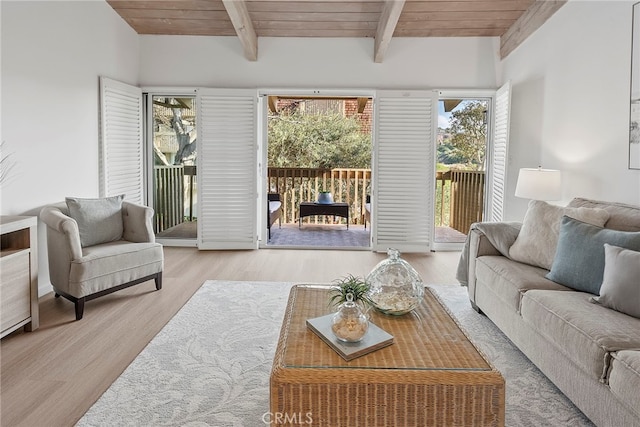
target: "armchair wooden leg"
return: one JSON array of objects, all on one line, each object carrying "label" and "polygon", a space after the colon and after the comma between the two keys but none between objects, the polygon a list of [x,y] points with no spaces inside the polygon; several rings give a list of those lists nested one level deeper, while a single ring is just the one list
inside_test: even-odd
[{"label": "armchair wooden leg", "polygon": [[83,297],[84,298],[80,298],[75,301],[75,308],[76,320],[81,320],[83,316],[85,302],[85,298]]},{"label": "armchair wooden leg", "polygon": [[155,281],[155,285],[157,290],[160,290],[162,287],[162,272],[159,272],[154,279]]},{"label": "armchair wooden leg", "polygon": [[83,316],[85,303],[86,301],[90,301],[97,298],[117,291],[137,284],[149,281],[153,278],[155,282],[156,288],[159,291],[162,287],[162,272],[141,278],[110,288],[88,295],[86,295],[80,298],[75,297],[63,291],[54,288],[56,298],[62,296],[74,303],[75,307],[76,320],[81,320]]}]

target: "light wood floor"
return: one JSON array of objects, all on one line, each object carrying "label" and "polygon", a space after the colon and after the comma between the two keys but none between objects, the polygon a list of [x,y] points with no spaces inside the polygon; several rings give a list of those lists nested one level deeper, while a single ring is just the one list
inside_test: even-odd
[{"label": "light wood floor", "polygon": [[[40,329],[29,333],[18,331],[2,339],[0,349],[1,373],[0,426],[73,426],[147,344],[207,279],[225,280],[280,281],[307,283],[326,283],[349,274],[364,276],[386,255],[362,251],[339,251],[264,249],[253,251],[199,251],[193,248],[165,248],[165,264],[163,289],[157,292],[152,281],[88,302],[82,321],[75,321],[73,304],[50,293],[40,298]],[[403,254],[403,258],[413,265],[426,283],[456,284],[455,271],[460,252],[440,252],[427,255]]]}]

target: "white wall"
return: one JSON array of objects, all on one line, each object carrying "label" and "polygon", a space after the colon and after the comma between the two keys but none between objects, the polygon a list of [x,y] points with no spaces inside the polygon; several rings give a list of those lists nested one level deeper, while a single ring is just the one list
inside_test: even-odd
[{"label": "white wall", "polygon": [[[98,76],[103,75],[133,84],[137,84],[139,65],[139,37],[104,1],[2,1],[0,3],[1,8],[2,138],[6,151],[15,165],[8,181],[2,184],[0,213],[4,215],[37,214],[43,205],[63,200],[65,196],[98,197]],[[39,226],[39,255],[41,291],[48,284],[44,232],[44,226]]]},{"label": "white wall", "polygon": [[392,88],[496,88],[495,68],[497,48],[493,38],[432,38],[428,39],[396,38],[392,40],[383,63],[373,63],[373,39],[337,38],[258,38],[258,61],[250,62],[244,58],[239,40],[234,37],[141,36],[141,57],[140,84],[150,86],[184,86],[270,88]]},{"label": "white wall", "polygon": [[2,12],[2,139],[15,164],[9,182],[2,185],[2,214],[18,214],[29,213],[47,203],[63,200],[64,196],[96,197],[98,192],[98,76],[103,75],[133,84],[137,83],[139,64],[138,36],[105,2],[91,1],[6,1],[1,2]]},{"label": "white wall", "polygon": [[507,219],[522,220],[528,201],[513,197],[519,167],[542,167],[560,169],[563,173],[563,204],[578,196],[640,205],[640,171],[628,169],[631,36],[631,12],[634,1],[570,1],[500,64],[501,81],[511,80],[513,85],[510,143],[509,186],[506,213]]}]

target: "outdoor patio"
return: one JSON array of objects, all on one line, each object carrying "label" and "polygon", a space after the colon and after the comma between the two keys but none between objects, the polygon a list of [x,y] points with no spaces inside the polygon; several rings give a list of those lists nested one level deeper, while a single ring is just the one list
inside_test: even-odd
[{"label": "outdoor patio", "polygon": [[[282,205],[282,228],[278,228],[278,222],[272,228],[271,239],[265,243],[267,247],[359,248],[370,248],[370,224],[365,228],[365,206],[369,199],[371,184],[371,169],[336,169],[270,168],[267,175],[269,192],[279,194]],[[437,172],[435,194],[435,243],[464,243],[469,225],[483,219],[485,171],[453,170]],[[179,239],[196,239],[197,227],[189,213],[195,211],[195,197],[197,192],[196,167],[173,166],[156,167],[155,226],[158,238]],[[349,230],[342,219],[335,223],[323,216],[305,218],[300,229],[297,224],[300,214],[299,209],[300,203],[317,200],[320,189],[330,190],[335,201],[349,203]]]},{"label": "outdoor patio", "polygon": [[[345,224],[303,224],[302,228],[295,224],[282,224],[281,228],[274,224],[271,240],[267,241],[267,247],[278,247],[283,248],[300,247],[329,248],[333,249],[342,248],[352,249],[357,248],[370,248],[370,227],[365,229],[363,225],[351,224],[348,230]],[[197,234],[197,221],[185,222],[165,230],[157,235],[158,238],[177,239],[196,239]],[[466,235],[450,227],[436,227],[435,234],[435,240],[439,243],[464,243]]]}]

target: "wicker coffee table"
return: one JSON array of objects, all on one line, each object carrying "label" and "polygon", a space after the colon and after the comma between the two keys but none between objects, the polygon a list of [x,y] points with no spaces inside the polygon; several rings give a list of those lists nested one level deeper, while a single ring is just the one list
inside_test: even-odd
[{"label": "wicker coffee table", "polygon": [[505,385],[503,377],[477,350],[449,313],[427,287],[424,302],[414,312],[398,317],[372,312],[371,321],[394,336],[394,344],[348,362],[344,360],[306,326],[306,319],[328,314],[328,287],[308,285],[296,285],[291,290],[271,373],[270,388],[270,413],[272,425],[302,423],[306,425],[336,427],[386,426],[503,426],[505,417]]}]

